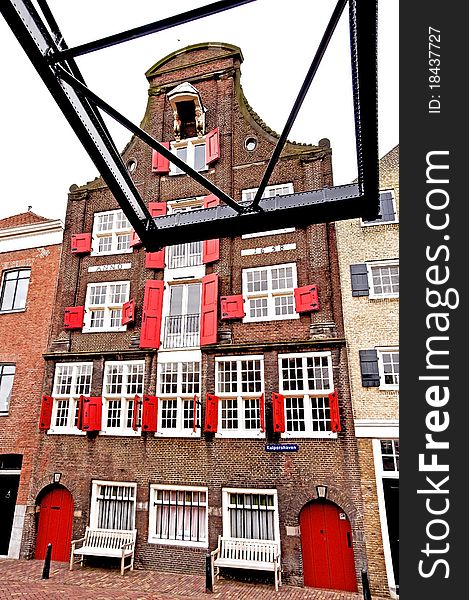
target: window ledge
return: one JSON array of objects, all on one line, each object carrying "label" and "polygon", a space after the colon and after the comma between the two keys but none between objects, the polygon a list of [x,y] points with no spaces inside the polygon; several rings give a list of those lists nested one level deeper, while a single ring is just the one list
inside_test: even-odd
[{"label": "window ledge", "polygon": [[17,313],[26,312],[26,307],[24,308],[18,309],[0,310],[0,314],[8,314]]},{"label": "window ledge", "polygon": [[242,323],[254,323],[274,321],[280,321],[295,320],[300,318],[300,314],[296,313],[292,315],[282,316],[270,316],[263,318],[251,318],[247,317],[243,318]]},{"label": "window ledge", "polygon": [[281,433],[281,439],[290,440],[290,441],[294,440],[309,439],[337,439],[337,433],[333,432],[322,432],[306,433],[298,434],[298,432],[293,433]]},{"label": "window ledge", "polygon": [[155,437],[162,438],[194,438],[199,439],[201,436],[200,428],[199,427],[195,433],[191,430],[186,432],[183,430],[169,431],[171,430],[161,430],[154,433]]},{"label": "window ledge", "polygon": [[264,441],[266,440],[265,432],[260,433],[257,429],[253,432],[249,432],[245,430],[241,431],[233,431],[219,431],[215,433],[215,438],[222,439],[258,439]]},{"label": "window ledge", "polygon": [[48,435],[70,435],[85,436],[86,432],[77,429],[63,428],[57,428],[59,427],[55,428],[56,429],[50,428],[47,432]]},{"label": "window ledge", "polygon": [[200,542],[177,540],[168,540],[157,538],[149,535],[148,539],[148,543],[153,544],[164,546],[172,546],[192,548],[208,549],[208,542]]}]

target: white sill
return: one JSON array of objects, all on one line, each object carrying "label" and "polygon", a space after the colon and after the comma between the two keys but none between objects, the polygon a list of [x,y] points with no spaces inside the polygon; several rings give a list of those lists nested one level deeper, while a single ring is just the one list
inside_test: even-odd
[{"label": "white sill", "polygon": [[384,391],[393,391],[398,392],[399,390],[399,385],[380,385],[379,388],[379,390]]},{"label": "white sill", "polygon": [[83,436],[87,433],[76,428],[56,427],[51,427],[47,432],[47,434],[54,435],[74,435]]},{"label": "white sill", "polygon": [[258,430],[223,430],[215,432],[215,438],[224,439],[260,439],[265,440],[265,432],[261,432]]},{"label": "white sill", "polygon": [[[169,174],[169,176],[173,177],[174,176],[181,176],[179,175],[187,176],[187,173],[184,172],[178,173],[170,171]],[[209,171],[209,167],[207,166],[202,169],[201,169],[196,172],[202,173],[200,172],[205,172]],[[195,168],[191,165],[186,165],[192,168]]]},{"label": "white sill", "polygon": [[396,218],[395,220],[391,220],[379,222],[365,222],[361,221],[361,226],[364,227],[369,227],[386,225],[391,224],[396,224],[399,222]]},{"label": "white sill", "polygon": [[90,253],[90,256],[107,256],[125,254],[129,254],[133,252],[133,248],[131,246],[129,249],[123,250],[108,251],[102,252],[94,252],[94,251]]},{"label": "white sill", "polygon": [[296,313],[289,315],[271,316],[269,315],[265,317],[249,317],[247,316],[243,318],[242,322],[245,323],[263,322],[270,321],[275,321],[292,320],[299,319],[300,317],[299,313]]},{"label": "white sill", "polygon": [[84,326],[81,331],[83,333],[92,333],[113,332],[124,332],[128,329],[126,325],[116,328],[94,328],[86,327]]},{"label": "white sill", "polygon": [[370,300],[379,300],[384,299],[399,298],[399,293],[387,294],[381,294],[377,295],[373,294],[370,293],[368,297],[369,297]]},{"label": "white sill", "polygon": [[0,411],[0,417],[7,416],[9,416],[9,411]]},{"label": "white sill", "polygon": [[165,438],[200,438],[202,434],[199,427],[195,432],[191,430],[179,430],[161,429],[154,433],[154,437]]},{"label": "white sill", "polygon": [[140,428],[136,432],[132,429],[116,429],[100,430],[99,433],[100,435],[108,437],[140,437],[141,433]]},{"label": "white sill", "polygon": [[16,309],[0,310],[0,314],[8,314],[25,312],[26,311],[26,307],[18,309]]},{"label": "white sill", "polygon": [[326,431],[324,432],[287,432],[281,433],[281,438],[290,440],[301,439],[337,439],[337,432]]},{"label": "white sill", "polygon": [[201,548],[208,549],[208,543],[206,542],[187,541],[179,540],[172,540],[162,539],[152,536],[148,536],[148,543],[169,546],[187,547],[197,548]]}]

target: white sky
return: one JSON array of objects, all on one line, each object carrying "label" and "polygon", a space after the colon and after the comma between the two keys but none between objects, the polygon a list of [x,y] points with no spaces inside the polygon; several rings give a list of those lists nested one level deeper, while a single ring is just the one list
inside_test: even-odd
[{"label": "white sky", "polygon": [[[190,44],[209,41],[227,42],[241,47],[244,58],[241,81],[248,102],[269,127],[281,133],[336,3],[331,0],[258,0],[245,6],[77,58],[77,63],[88,86],[136,124],[140,123],[146,107],[148,83],[144,74],[153,64],[171,52]],[[43,216],[64,219],[69,186],[75,183],[81,185],[97,176],[97,170],[4,20],[0,15],[1,90],[0,99],[0,178],[0,218],[26,211],[30,205],[33,211]],[[331,140],[335,185],[350,183],[356,176],[355,141],[351,90],[348,12],[346,8],[289,137],[292,141],[316,143],[325,136]],[[175,0],[166,3],[152,0],[48,0],[49,5],[69,47],[209,4],[209,0]],[[398,143],[398,0],[379,0],[378,69],[379,152],[381,157]],[[118,148],[122,150],[132,135],[106,118]]]}]

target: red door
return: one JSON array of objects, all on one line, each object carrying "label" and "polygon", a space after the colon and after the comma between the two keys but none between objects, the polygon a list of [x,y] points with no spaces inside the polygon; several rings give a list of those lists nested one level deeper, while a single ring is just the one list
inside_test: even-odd
[{"label": "red door", "polygon": [[35,552],[35,559],[44,559],[46,554],[47,544],[52,543],[52,560],[65,562],[69,560],[73,518],[74,505],[72,496],[66,488],[62,487],[58,487],[51,490],[45,494],[40,503],[40,507],[38,527]]},{"label": "red door", "polygon": [[311,587],[353,591],[357,591],[357,587],[352,540],[351,526],[346,514],[336,505],[330,502],[318,501],[309,504],[304,507],[300,515],[300,524],[304,578],[304,584]]}]

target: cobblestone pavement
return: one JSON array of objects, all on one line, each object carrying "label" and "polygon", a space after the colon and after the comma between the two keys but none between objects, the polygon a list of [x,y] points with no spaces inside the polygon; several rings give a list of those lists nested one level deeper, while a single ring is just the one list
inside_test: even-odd
[{"label": "cobblestone pavement", "polygon": [[[273,586],[222,580],[215,582],[214,593],[205,593],[205,577],[187,575],[163,573],[145,570],[127,571],[123,578],[118,570],[87,567],[76,567],[73,572],[69,572],[67,563],[51,563],[50,578],[46,580],[41,580],[43,561],[0,559],[0,600],[69,600],[253,600],[362,600],[362,595],[346,592],[300,588],[283,585],[277,594]],[[372,600],[386,600],[374,596]]]}]

